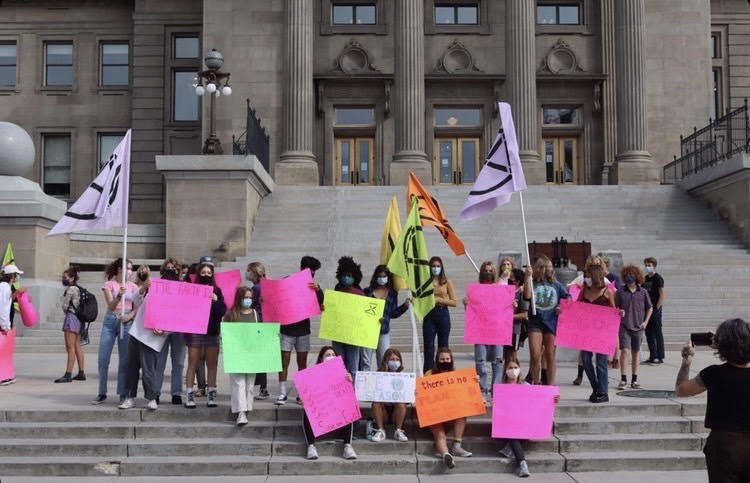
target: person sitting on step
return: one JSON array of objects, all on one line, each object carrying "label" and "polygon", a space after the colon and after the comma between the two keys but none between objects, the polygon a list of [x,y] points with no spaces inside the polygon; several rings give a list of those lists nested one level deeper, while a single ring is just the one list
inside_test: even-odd
[{"label": "person sitting on step", "polygon": [[[376,429],[372,437],[372,441],[377,442],[383,441],[386,437],[384,428],[387,421],[389,420],[393,422],[395,426],[393,438],[397,441],[402,442],[407,442],[408,438],[403,428],[407,412],[407,403],[392,403],[372,402],[372,412],[376,425]],[[399,350],[392,348],[386,350],[378,370],[380,372],[399,372],[403,371],[402,357]]]}]

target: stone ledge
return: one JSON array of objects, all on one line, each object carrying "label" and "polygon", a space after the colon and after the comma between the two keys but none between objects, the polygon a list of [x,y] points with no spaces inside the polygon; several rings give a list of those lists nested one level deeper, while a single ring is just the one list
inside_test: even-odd
[{"label": "stone ledge", "polygon": [[156,156],[156,166],[158,170],[164,173],[165,178],[178,179],[213,179],[240,178],[246,176],[250,183],[263,198],[276,189],[276,185],[259,160],[253,155],[244,156],[226,155],[181,155],[179,156]]}]

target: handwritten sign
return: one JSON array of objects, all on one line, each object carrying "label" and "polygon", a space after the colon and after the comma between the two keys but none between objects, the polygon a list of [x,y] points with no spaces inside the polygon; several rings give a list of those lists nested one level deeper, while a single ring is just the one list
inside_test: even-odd
[{"label": "handwritten sign", "polygon": [[523,439],[546,439],[551,437],[555,408],[555,396],[559,396],[559,387],[551,386],[516,384],[496,384],[493,389],[492,438]]},{"label": "handwritten sign", "polygon": [[466,307],[465,316],[464,344],[511,345],[513,329],[513,303],[515,299],[515,286],[511,285],[485,284],[469,284],[467,288],[468,303]]},{"label": "handwritten sign", "polygon": [[321,317],[319,338],[373,349],[377,348],[381,325],[380,320],[383,316],[385,305],[385,300],[346,293],[326,289],[324,299],[325,309]]},{"label": "handwritten sign", "polygon": [[15,378],[16,372],[15,373],[14,359],[16,332],[15,328],[4,335],[0,331],[0,381]]},{"label": "handwritten sign", "polygon": [[420,428],[465,417],[485,414],[486,410],[477,378],[476,371],[472,368],[437,374],[418,378],[416,382],[416,408]]},{"label": "handwritten sign", "polygon": [[273,323],[257,323],[223,322],[221,326],[221,332],[223,363],[224,373],[239,373],[246,374],[276,372],[281,371],[280,325]]},{"label": "handwritten sign", "polygon": [[227,306],[230,307],[233,305],[236,292],[242,283],[242,274],[239,269],[229,271],[216,273],[214,278],[216,286],[220,288],[224,299]]},{"label": "handwritten sign", "polygon": [[293,378],[299,394],[304,403],[303,407],[310,422],[313,432],[316,437],[330,432],[360,419],[361,414],[352,384],[347,379],[347,371],[340,356],[325,362],[321,363],[298,372],[294,374]]},{"label": "handwritten sign", "polygon": [[27,292],[23,292],[17,296],[17,301],[19,306],[19,310],[24,326],[29,327],[33,327],[37,323],[38,319],[38,314],[36,310],[32,305],[30,297]]},{"label": "handwritten sign", "polygon": [[310,286],[313,281],[309,268],[288,277],[278,280],[261,279],[260,285],[262,296],[261,307],[264,319],[285,325],[292,324],[317,315],[321,313],[316,293]]},{"label": "handwritten sign", "polygon": [[213,292],[213,286],[203,285],[157,279],[152,278],[145,313],[144,327],[151,329],[155,328],[172,332],[199,334],[206,334]]},{"label": "handwritten sign", "polygon": [[603,354],[612,354],[616,347],[620,322],[620,311],[614,308],[563,299],[560,303],[561,312],[558,317],[557,332],[555,342],[557,346]]},{"label": "handwritten sign", "polygon": [[361,371],[356,373],[355,386],[356,397],[360,401],[367,401],[393,403],[415,403],[416,377],[415,373],[395,372],[369,372]]}]

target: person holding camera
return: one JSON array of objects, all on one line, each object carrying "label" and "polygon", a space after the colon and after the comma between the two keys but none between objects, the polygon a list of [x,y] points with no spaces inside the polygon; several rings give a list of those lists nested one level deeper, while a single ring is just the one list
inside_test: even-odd
[{"label": "person holding camera", "polygon": [[709,479],[710,483],[721,482],[750,482],[750,436],[750,344],[750,326],[743,319],[730,319],[720,324],[711,342],[707,341],[716,351],[723,364],[709,365],[693,378],[689,378],[690,367],[694,354],[695,337],[691,336],[692,342],[682,348],[682,364],[676,380],[675,392],[678,397],[693,396],[707,391],[707,404],[705,420],[705,427],[711,430],[704,449]]}]

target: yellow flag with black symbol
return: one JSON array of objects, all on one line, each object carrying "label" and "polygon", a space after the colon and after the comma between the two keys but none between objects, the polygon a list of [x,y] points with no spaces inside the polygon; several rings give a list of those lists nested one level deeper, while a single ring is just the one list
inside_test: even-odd
[{"label": "yellow flag with black symbol", "polygon": [[390,271],[404,279],[411,292],[415,313],[421,321],[435,306],[434,290],[429,263],[429,257],[423,232],[416,200],[414,200],[407,220],[401,232],[387,266]]},{"label": "yellow flag with black symbol", "polygon": [[[13,248],[11,243],[8,243],[3,257],[1,268],[8,264],[16,264],[15,259]],[[20,283],[17,279],[12,286],[17,290],[20,288]],[[18,303],[15,301],[13,306],[15,311],[19,313],[20,309]]]},{"label": "yellow flag with black symbol", "polygon": [[[380,264],[387,264],[393,252],[401,230],[401,224],[399,211],[398,207],[397,198],[393,197],[391,201],[385,223],[383,235],[381,242]],[[393,274],[393,288],[398,291],[408,288],[406,284],[402,278]]]}]

